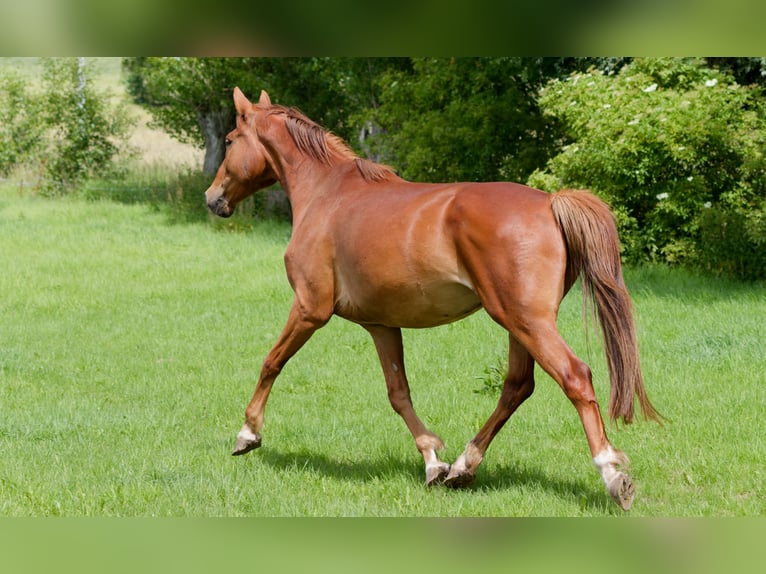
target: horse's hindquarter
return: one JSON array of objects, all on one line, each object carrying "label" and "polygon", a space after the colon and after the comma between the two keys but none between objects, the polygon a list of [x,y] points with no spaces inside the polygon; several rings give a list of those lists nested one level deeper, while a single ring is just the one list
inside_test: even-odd
[{"label": "horse's hindquarter", "polygon": [[[541,192],[507,184],[474,184],[428,185],[402,183],[349,197],[349,204],[338,211],[333,223],[335,242],[335,313],[352,321],[402,327],[428,327],[451,322],[464,317],[482,306],[473,280],[488,268],[506,264],[515,258],[508,251],[519,251],[536,242],[527,237],[541,211]],[[468,269],[467,264],[472,267],[482,265],[484,270]]]},{"label": "horse's hindquarter", "polygon": [[525,322],[533,315],[555,317],[566,289],[565,280],[567,261],[566,245],[561,231],[552,212],[549,194],[519,184],[507,183],[469,185],[454,201],[449,222],[462,264],[470,276],[483,305],[495,319],[505,324],[509,317],[526,317]]}]

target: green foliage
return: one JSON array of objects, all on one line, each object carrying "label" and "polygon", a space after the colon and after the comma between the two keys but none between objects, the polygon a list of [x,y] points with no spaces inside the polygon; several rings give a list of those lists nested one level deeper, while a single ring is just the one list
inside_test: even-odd
[{"label": "green foliage", "polygon": [[251,232],[257,224],[265,220],[278,219],[284,222],[290,220],[289,213],[284,212],[284,205],[276,205],[274,198],[281,190],[272,188],[253,195],[240,203],[232,216],[225,219],[211,215],[207,207],[202,193],[210,184],[211,178],[198,170],[185,170],[175,174],[164,182],[164,196],[157,205],[166,213],[170,222],[175,223],[210,222],[213,228],[230,232]]},{"label": "green foliage", "polygon": [[212,176],[223,158],[225,134],[234,127],[234,109],[231,93],[236,85],[252,100],[256,102],[262,89],[269,91],[275,103],[298,107],[315,121],[355,145],[361,121],[361,110],[375,105],[375,89],[372,81],[382,70],[402,65],[403,60],[393,58],[129,58],[123,61],[128,90],[136,102],[145,106],[152,115],[155,127],[160,127],[179,140],[205,147],[205,172]]},{"label": "green foliage", "polygon": [[705,67],[703,62],[695,59],[636,59],[614,75],[594,70],[551,82],[541,93],[539,102],[545,113],[562,122],[566,131],[562,151],[528,179],[529,183],[550,190],[563,187],[590,188],[607,200],[615,210],[623,241],[625,259],[631,261],[657,260],[673,263],[698,261],[701,217],[711,205],[725,210],[734,204],[756,208],[766,192],[766,165],[763,154],[766,131],[763,106],[757,90],[737,85],[729,74]]},{"label": "green foliage", "polygon": [[419,181],[473,181],[507,179],[524,180],[535,168],[546,160],[556,135],[555,122],[539,113],[535,99],[537,88],[544,78],[541,59],[523,58],[428,58],[413,60],[411,69],[389,71],[380,78],[381,102],[373,117],[383,130],[377,137],[377,149],[383,160],[394,164],[406,178]]},{"label": "green foliage", "polygon": [[[369,128],[369,111],[378,107],[382,91],[377,81],[380,76],[391,71],[407,69],[411,66],[406,58],[357,58],[300,58],[258,59],[259,67],[268,73],[268,86],[274,102],[297,107],[312,119],[345,140],[354,148],[364,147],[362,128]],[[258,96],[260,89],[252,94]]]},{"label": "green foliage", "polygon": [[32,96],[22,75],[10,69],[0,72],[0,175],[7,176],[15,166],[22,162],[25,157],[34,152],[41,140],[43,132],[43,126],[38,115],[37,103]]},{"label": "green foliage", "polygon": [[127,71],[126,80],[128,91],[137,103],[145,105],[152,115],[154,126],[162,129],[181,142],[202,145],[205,139],[199,123],[199,118],[222,109],[226,114],[227,125],[233,126],[234,115],[232,97],[232,89],[238,84],[244,91],[258,80],[246,58],[154,58],[126,58],[123,62],[123,70]]},{"label": "green foliage", "polygon": [[166,215],[168,222],[175,223],[209,222],[214,228],[229,231],[251,231],[258,222],[269,220],[289,221],[291,216],[290,207],[283,191],[276,186],[248,198],[240,204],[232,217],[225,219],[211,216],[204,200],[203,192],[210,184],[211,178],[198,169],[160,165],[139,166],[131,162],[118,177],[90,178],[80,186],[78,196],[92,201],[107,200],[125,204],[142,204]]},{"label": "green foliage", "polygon": [[233,127],[232,89],[237,85],[253,100],[265,88],[274,102],[298,108],[369,157],[394,163],[413,179],[441,178],[474,179],[521,178],[540,162],[540,154],[553,140],[534,103],[537,88],[546,79],[591,64],[603,69],[619,69],[625,62],[625,58],[475,58],[443,59],[375,58],[137,58],[123,59],[127,87],[135,102],[147,107],[156,125],[180,140],[204,146],[211,155],[204,170],[211,175],[222,157],[223,135]]},{"label": "green foliage", "polygon": [[700,219],[700,237],[697,243],[697,260],[700,266],[713,274],[731,276],[746,280],[756,280],[766,278],[766,208],[754,209],[726,209],[715,207],[706,211]]},{"label": "green foliage", "polygon": [[483,375],[475,377],[482,385],[473,391],[479,394],[486,394],[494,397],[498,397],[502,391],[508,371],[508,367],[505,360],[500,356],[495,358],[495,362],[484,368]]},{"label": "green foliage", "polygon": [[43,166],[44,176],[41,187],[49,193],[61,193],[69,191],[90,176],[103,175],[115,166],[113,161],[124,145],[131,122],[124,105],[112,103],[109,94],[99,91],[93,86],[91,65],[83,59],[71,58],[46,59],[44,64],[43,81],[43,91],[39,101],[39,113],[49,133],[49,144],[47,149],[41,150],[37,157]]},{"label": "green foliage", "polygon": [[142,73],[143,68],[146,65],[147,57],[131,57],[121,59],[121,68],[126,90],[135,103],[142,105],[157,105],[152,94],[147,90],[146,81]]},{"label": "green foliage", "polygon": [[108,200],[128,204],[140,203],[165,212],[172,222],[183,222],[206,221],[209,215],[202,193],[210,184],[210,178],[197,170],[191,169],[156,170],[148,169],[141,170],[134,168],[120,178],[92,178],[82,184],[80,194],[84,198],[90,200]]},{"label": "green foliage", "polygon": [[84,58],[49,58],[42,60],[42,74],[39,83],[33,82],[13,69],[3,70],[0,81],[0,175],[7,175],[16,168],[23,167],[37,180],[38,189],[46,193],[63,193],[71,191],[86,179],[95,175],[103,176],[115,172],[117,155],[125,157],[128,151],[126,141],[132,122],[123,103],[111,94],[94,86],[94,69],[92,63]]},{"label": "green foliage", "polygon": [[738,84],[747,85],[758,84],[762,86],[766,85],[766,57],[706,57],[705,61],[709,66],[726,71],[732,74]]}]

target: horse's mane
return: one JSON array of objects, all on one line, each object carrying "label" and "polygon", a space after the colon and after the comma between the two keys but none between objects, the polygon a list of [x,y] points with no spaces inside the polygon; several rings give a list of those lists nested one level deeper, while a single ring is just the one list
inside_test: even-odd
[{"label": "horse's mane", "polygon": [[288,132],[300,151],[321,162],[331,166],[336,158],[354,162],[359,172],[366,181],[383,181],[396,176],[392,168],[360,157],[339,137],[323,128],[297,109],[274,104],[269,110],[269,114],[281,114],[285,115]]}]

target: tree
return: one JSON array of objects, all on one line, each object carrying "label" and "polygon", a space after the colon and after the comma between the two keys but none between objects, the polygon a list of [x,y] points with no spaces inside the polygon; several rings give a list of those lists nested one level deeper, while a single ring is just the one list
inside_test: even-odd
[{"label": "tree", "polygon": [[704,59],[708,66],[715,68],[732,75],[737,82],[742,85],[758,85],[763,88],[766,84],[766,57],[707,57]]},{"label": "tree", "polygon": [[391,163],[410,179],[522,179],[547,160],[558,141],[554,121],[541,115],[535,101],[538,88],[551,77],[562,77],[574,70],[594,66],[614,74],[630,60],[626,58],[442,58],[431,59],[381,58],[128,58],[123,61],[130,93],[137,102],[149,109],[156,124],[178,139],[205,147],[204,171],[212,175],[223,158],[225,134],[233,127],[232,89],[237,85],[253,99],[265,88],[277,103],[297,107],[318,123],[338,135],[367,157]]},{"label": "tree", "polygon": [[154,124],[182,142],[205,146],[203,172],[213,175],[223,158],[225,134],[233,127],[234,116],[231,95],[233,88],[238,84],[244,89],[250,88],[255,78],[248,58],[132,58],[123,60],[123,69],[127,71],[128,90],[137,102],[147,106],[152,115]]},{"label": "tree", "polygon": [[238,86],[253,99],[264,89],[270,92],[275,102],[299,108],[316,121],[344,138],[352,138],[356,131],[361,109],[375,104],[374,79],[379,71],[400,63],[398,59],[385,58],[128,58],[123,60],[123,67],[127,74],[128,89],[135,101],[147,107],[153,117],[154,123],[179,140],[203,146],[205,150],[203,170],[208,175],[214,174],[223,158],[225,134],[234,127],[233,88]]},{"label": "tree", "polygon": [[0,76],[0,175],[7,176],[16,165],[20,163],[31,154],[40,145],[44,130],[44,126],[37,109],[38,105],[37,100],[31,94],[27,84],[19,73],[12,70],[4,70]]},{"label": "tree", "polygon": [[43,92],[34,105],[48,134],[48,145],[36,153],[44,167],[45,177],[42,185],[47,191],[58,192],[70,191],[77,183],[92,175],[102,175],[113,167],[113,161],[126,141],[131,120],[124,105],[120,103],[112,103],[109,93],[96,88],[91,80],[94,73],[91,62],[83,58],[52,58],[43,60]]},{"label": "tree", "polygon": [[539,166],[544,164],[557,148],[559,134],[556,120],[541,113],[536,102],[538,90],[549,78],[563,76],[573,69],[594,63],[615,67],[622,65],[622,59],[534,58],[418,58],[411,61],[410,66],[387,70],[378,80],[380,106],[371,114],[381,129],[374,139],[378,155],[396,167],[409,179],[424,181],[485,181],[503,179],[522,181]]}]

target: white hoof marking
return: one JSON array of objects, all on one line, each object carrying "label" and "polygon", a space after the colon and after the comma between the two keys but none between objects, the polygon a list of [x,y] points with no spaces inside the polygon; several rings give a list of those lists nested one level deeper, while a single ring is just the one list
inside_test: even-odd
[{"label": "white hoof marking", "polygon": [[239,432],[236,439],[245,441],[249,443],[257,441],[259,437],[254,433],[250,429],[246,423]]}]

